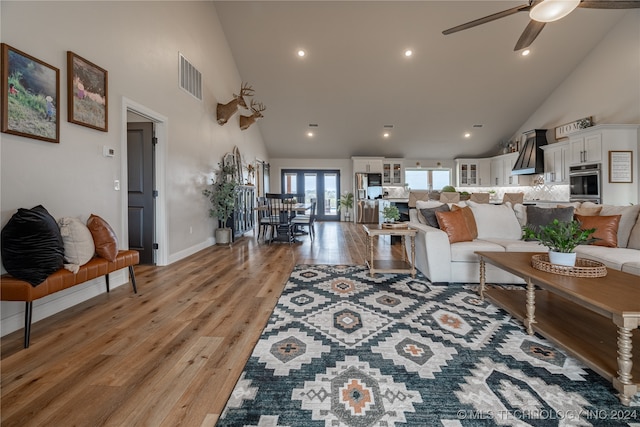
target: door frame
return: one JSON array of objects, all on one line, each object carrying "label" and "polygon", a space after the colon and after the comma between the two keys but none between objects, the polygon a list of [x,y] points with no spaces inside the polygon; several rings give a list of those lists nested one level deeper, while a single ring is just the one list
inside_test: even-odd
[{"label": "door frame", "polygon": [[[336,201],[339,203],[341,191],[341,170],[332,168],[328,169],[310,168],[306,169],[296,168],[280,168],[280,182],[281,192],[285,193],[285,181],[284,177],[286,173],[290,173],[294,172],[298,175],[298,180],[304,187],[304,174],[309,173],[314,173],[318,176],[317,185],[317,193],[319,193],[321,188],[323,193],[325,191],[324,184],[324,173],[335,173],[337,178],[336,183],[337,187],[336,192]],[[341,214],[338,210],[336,215],[327,215],[315,213],[318,220],[327,221],[340,221]],[[324,209],[324,196],[322,202],[323,203],[318,202],[316,212],[319,212],[321,207]],[[318,177],[322,175],[323,179],[321,181]]]},{"label": "door frame", "polygon": [[158,245],[155,258],[157,266],[168,266],[168,237],[166,203],[166,167],[168,136],[168,118],[130,99],[122,97],[122,112],[121,145],[120,149],[121,155],[121,214],[122,222],[121,236],[128,236],[128,190],[128,179],[127,172],[128,168],[127,147],[127,113],[132,112],[148,119],[154,123],[155,135],[157,142],[155,153],[155,183],[158,194],[155,200],[155,241]]}]

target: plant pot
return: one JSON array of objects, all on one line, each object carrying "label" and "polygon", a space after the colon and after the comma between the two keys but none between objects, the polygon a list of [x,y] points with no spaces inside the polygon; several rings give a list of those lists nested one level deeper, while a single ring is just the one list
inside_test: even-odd
[{"label": "plant pot", "polygon": [[344,218],[346,222],[350,222],[350,216],[351,216],[349,211],[346,211],[344,214]]},{"label": "plant pot", "polygon": [[557,252],[553,251],[549,251],[549,260],[551,264],[574,267],[575,265],[577,255],[575,252],[567,253]]},{"label": "plant pot", "polygon": [[229,228],[217,228],[215,231],[215,236],[216,244],[219,245],[229,245],[231,242],[231,229]]}]

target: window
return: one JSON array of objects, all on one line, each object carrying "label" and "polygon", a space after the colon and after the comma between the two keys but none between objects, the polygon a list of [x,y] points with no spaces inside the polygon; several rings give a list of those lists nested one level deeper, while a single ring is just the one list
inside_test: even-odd
[{"label": "window", "polygon": [[408,168],[405,171],[405,183],[408,185],[409,189],[418,190],[440,190],[445,186],[451,184],[451,169],[441,168],[418,168],[414,169]]}]

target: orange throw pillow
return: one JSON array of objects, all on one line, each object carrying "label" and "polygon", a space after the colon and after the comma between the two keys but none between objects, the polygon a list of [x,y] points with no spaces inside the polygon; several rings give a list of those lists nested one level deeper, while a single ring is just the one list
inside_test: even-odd
[{"label": "orange throw pillow", "polygon": [[449,212],[436,212],[436,216],[441,229],[442,230],[447,233],[450,243],[453,243],[467,241],[472,241],[473,239],[472,235],[467,225],[467,222],[461,209]]},{"label": "orange throw pillow", "polygon": [[106,221],[97,215],[91,214],[87,222],[87,226],[92,235],[94,242],[97,255],[110,261],[115,262],[118,252],[118,248],[117,237],[114,231]]},{"label": "orange throw pillow", "polygon": [[472,239],[477,239],[478,235],[477,225],[472,211],[470,207],[466,206],[462,207],[454,204],[451,208],[452,211],[461,210],[465,219],[468,228],[471,234]]},{"label": "orange throw pillow", "polygon": [[621,215],[603,216],[591,216],[575,215],[575,219],[579,221],[583,230],[595,228],[597,230],[589,237],[599,239],[592,243],[594,245],[610,247],[617,247],[617,233]]}]

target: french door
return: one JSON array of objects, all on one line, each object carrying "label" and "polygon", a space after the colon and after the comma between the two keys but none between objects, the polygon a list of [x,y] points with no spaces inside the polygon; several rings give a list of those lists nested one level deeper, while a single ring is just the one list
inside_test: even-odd
[{"label": "french door", "polygon": [[304,203],[311,203],[312,198],[317,198],[316,219],[324,221],[339,220],[338,204],[340,191],[339,185],[340,179],[340,174],[339,170],[320,170],[298,169],[283,169],[281,173],[282,193],[291,193],[304,195]]}]

